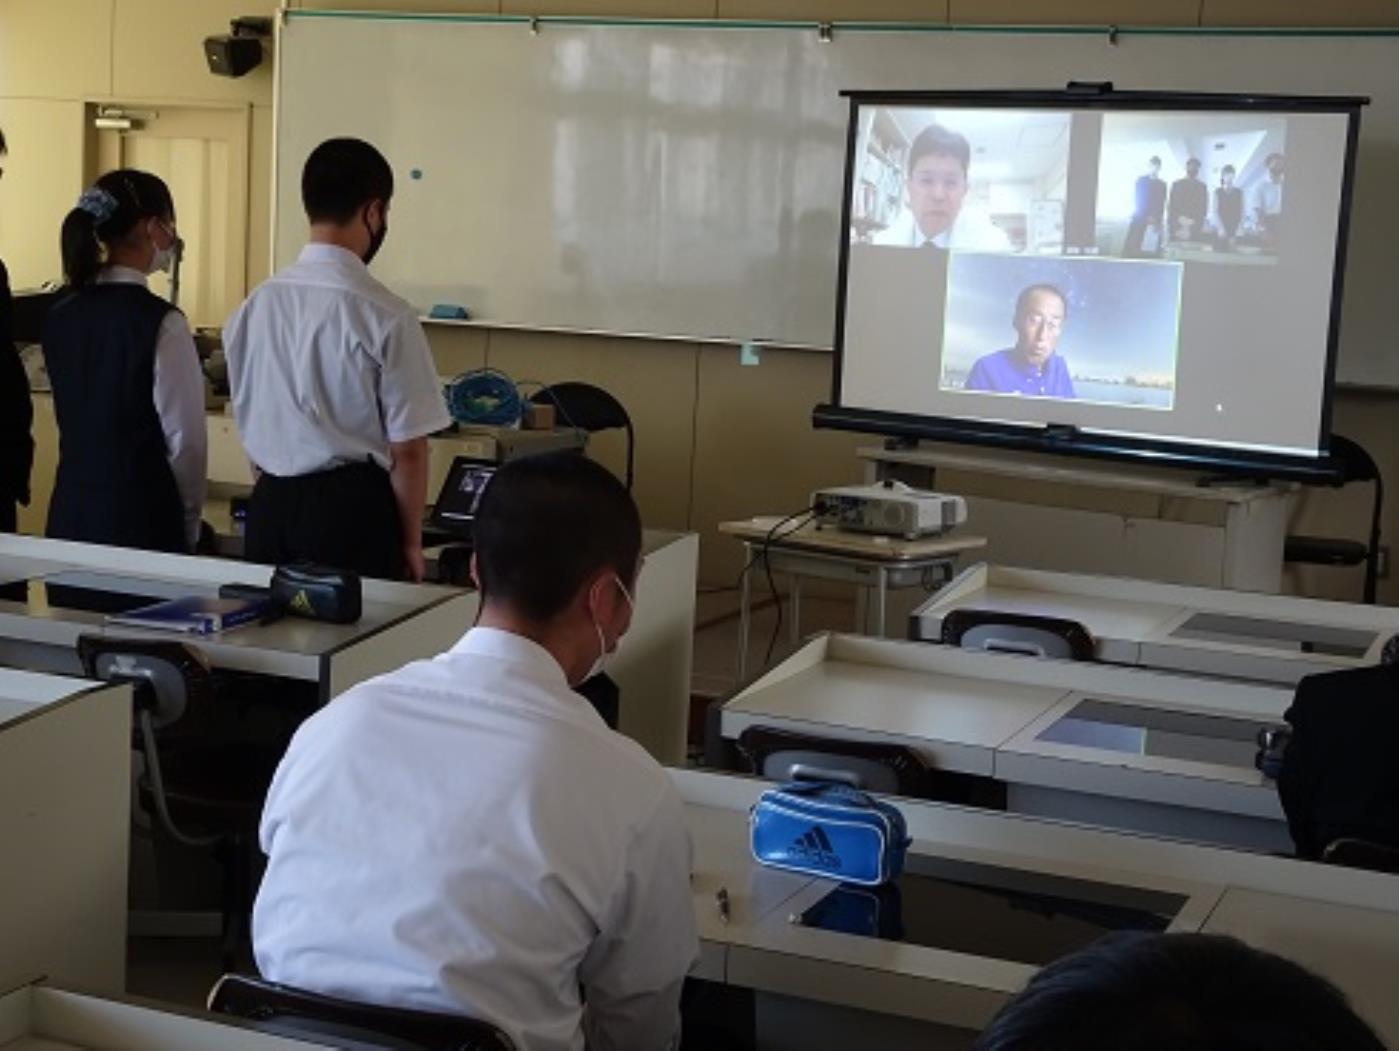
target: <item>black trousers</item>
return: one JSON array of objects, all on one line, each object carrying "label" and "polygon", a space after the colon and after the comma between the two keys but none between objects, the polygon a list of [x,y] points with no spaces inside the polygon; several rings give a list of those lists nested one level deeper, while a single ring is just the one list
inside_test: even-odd
[{"label": "black trousers", "polygon": [[403,542],[400,520],[388,472],[374,464],[365,462],[292,478],[261,474],[249,501],[244,552],[247,560],[275,565],[305,560],[357,572],[363,576],[382,579],[399,579],[404,575]]},{"label": "black trousers", "polygon": [[17,514],[18,508],[14,499],[6,494],[0,492],[0,533],[13,533],[17,531]]}]

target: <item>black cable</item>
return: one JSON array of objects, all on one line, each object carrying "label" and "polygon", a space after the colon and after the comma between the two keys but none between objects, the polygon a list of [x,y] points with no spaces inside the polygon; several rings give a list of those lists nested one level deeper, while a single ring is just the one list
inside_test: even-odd
[{"label": "black cable", "polygon": [[[761,549],[752,554],[731,584],[697,588],[697,595],[721,594],[740,591],[744,578],[757,562],[762,553]],[[765,546],[775,538],[776,531],[792,520],[812,512],[813,508],[808,506],[781,519],[770,529],[764,542]],[[800,528],[802,523],[793,528]]]},{"label": "black cable", "polygon": [[771,545],[777,536],[777,531],[784,523],[800,517],[802,519],[781,535],[786,536],[797,531],[813,520],[817,512],[815,507],[809,507],[775,524],[768,532],[763,542],[762,555],[771,596],[776,607],[777,616],[766,653],[764,667],[770,665],[777,641],[780,636],[783,620],[783,606],[777,590],[771,565],[770,554]]}]

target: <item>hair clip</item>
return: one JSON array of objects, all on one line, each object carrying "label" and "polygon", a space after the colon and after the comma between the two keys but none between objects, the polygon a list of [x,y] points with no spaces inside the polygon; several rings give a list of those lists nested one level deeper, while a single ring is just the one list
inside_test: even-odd
[{"label": "hair clip", "polygon": [[94,185],[86,190],[80,195],[76,207],[86,212],[92,216],[96,224],[100,225],[109,220],[118,208],[119,203],[115,196],[102,187]]}]

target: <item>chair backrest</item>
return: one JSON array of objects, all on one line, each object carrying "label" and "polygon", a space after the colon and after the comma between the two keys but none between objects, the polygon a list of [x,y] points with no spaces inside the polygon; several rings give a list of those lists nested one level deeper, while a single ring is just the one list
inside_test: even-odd
[{"label": "chair backrest", "polygon": [[971,609],[958,609],[947,612],[942,621],[941,643],[965,648],[1059,659],[1094,660],[1095,646],[1092,637],[1083,625],[1076,621],[1062,618],[993,610]]},{"label": "chair backrest", "polygon": [[1337,839],[1357,839],[1389,849],[1399,849],[1399,676],[1399,666],[1378,666],[1308,676],[1299,683],[1293,703],[1284,715],[1291,728],[1278,775],[1278,792],[1299,857],[1316,859]]},{"label": "chair backrest", "polygon": [[932,769],[919,755],[902,745],[844,740],[798,733],[761,726],[750,726],[739,735],[737,746],[751,772],[770,779],[783,781],[808,779],[841,782],[866,791],[926,798],[930,793]]},{"label": "chair backrest", "polygon": [[504,1032],[487,1022],[457,1015],[361,1003],[331,997],[248,976],[227,973],[216,984],[209,994],[208,1007],[212,1012],[241,1018],[264,1030],[286,1036],[354,1041],[358,1046],[396,1051],[515,1051],[515,1044]]},{"label": "chair backrest", "polygon": [[149,711],[154,727],[160,728],[177,722],[189,707],[207,703],[213,696],[212,670],[201,652],[183,641],[119,638],[85,635],[78,639],[77,651],[86,675],[97,680],[133,683],[137,711]]},{"label": "chair backrest", "polygon": [[634,431],[631,419],[624,406],[609,392],[602,388],[580,381],[568,381],[549,385],[531,396],[531,401],[536,404],[555,406],[560,424],[577,428],[589,433],[612,429],[623,429],[626,433],[626,457],[625,482],[628,489],[632,488],[634,473]]},{"label": "chair backrest", "polygon": [[[173,815],[167,766],[155,732],[178,722],[191,710],[208,712],[214,697],[213,672],[202,653],[188,644],[177,640],[128,639],[86,635],[78,639],[77,650],[86,674],[99,680],[133,684],[134,720],[144,765],[140,785],[149,792],[158,824],[171,839],[192,847],[212,847],[225,839],[225,830],[193,832]],[[226,797],[202,794],[198,797],[202,805],[221,806],[227,802]],[[196,759],[190,768],[207,771],[210,763]],[[268,770],[258,789],[264,790],[272,772]],[[255,828],[257,809],[251,809],[251,822]],[[176,785],[174,791],[181,794],[186,786]]]}]

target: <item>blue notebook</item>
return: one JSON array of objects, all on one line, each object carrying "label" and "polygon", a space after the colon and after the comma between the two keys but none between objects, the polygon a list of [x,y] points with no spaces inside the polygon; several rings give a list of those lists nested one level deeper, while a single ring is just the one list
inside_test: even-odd
[{"label": "blue notebook", "polygon": [[271,600],[224,598],[205,596],[190,596],[160,602],[106,617],[108,623],[200,635],[207,635],[261,620],[273,612]]}]

